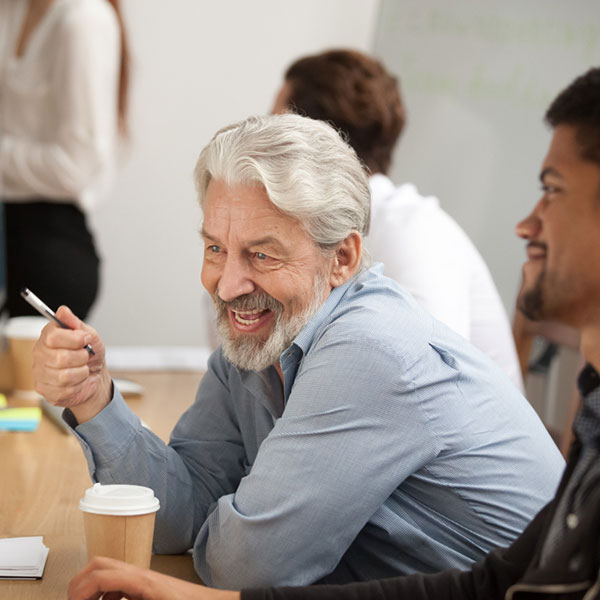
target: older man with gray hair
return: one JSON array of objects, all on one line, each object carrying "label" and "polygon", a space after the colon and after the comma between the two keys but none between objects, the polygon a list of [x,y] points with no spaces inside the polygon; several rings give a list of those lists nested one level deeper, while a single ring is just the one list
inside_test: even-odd
[{"label": "older man with gray hair", "polygon": [[[327,124],[294,115],[253,118],[220,130],[201,153],[195,173],[203,213],[204,261],[201,280],[215,301],[222,346],[212,355],[195,400],[176,425],[168,447],[144,427],[124,403],[105,366],[103,345],[96,332],[62,306],[57,313],[73,330],[47,325],[35,349],[37,390],[55,404],[67,407],[65,418],[81,442],[94,481],[134,483],[151,487],[160,500],[154,548],[159,553],[178,553],[193,547],[195,568],[205,583],[227,588],[365,580],[418,571],[433,572],[449,566],[464,567],[483,557],[492,546],[510,542],[553,494],[564,462],[528,403],[490,360],[423,310],[377,266],[371,268],[361,243],[369,225],[369,191],[366,176],[353,150]],[[89,342],[96,349],[93,357],[81,348]]]}]

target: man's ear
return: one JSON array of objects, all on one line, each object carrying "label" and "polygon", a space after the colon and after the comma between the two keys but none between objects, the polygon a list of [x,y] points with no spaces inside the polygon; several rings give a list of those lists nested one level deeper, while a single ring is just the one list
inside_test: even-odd
[{"label": "man's ear", "polygon": [[343,241],[339,243],[336,249],[329,281],[332,288],[338,287],[346,282],[355,274],[359,267],[362,253],[362,236],[356,231],[352,231]]}]

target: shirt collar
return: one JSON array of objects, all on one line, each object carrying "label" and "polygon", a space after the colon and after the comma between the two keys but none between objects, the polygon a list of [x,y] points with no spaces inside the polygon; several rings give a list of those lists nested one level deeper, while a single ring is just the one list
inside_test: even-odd
[{"label": "shirt collar", "polygon": [[582,371],[578,379],[578,383],[579,389],[583,397],[583,405],[576,417],[573,428],[584,446],[592,446],[600,449],[600,378],[597,371],[588,363]]},{"label": "shirt collar", "polygon": [[284,375],[284,402],[287,402],[290,393],[295,379],[299,364],[304,356],[309,350],[318,332],[323,325],[329,318],[342,299],[349,287],[361,277],[361,272],[342,285],[333,289],[320,309],[298,334],[292,343],[280,356],[280,363],[282,371]]},{"label": "shirt collar", "polygon": [[587,395],[600,385],[600,377],[598,373],[592,365],[587,363],[579,375],[578,380],[578,385],[581,395],[585,397]]},{"label": "shirt collar", "polygon": [[305,326],[295,338],[294,343],[297,346],[305,353],[308,351],[317,331],[337,306],[351,284],[355,278],[351,279],[339,287],[333,288],[329,295],[322,306],[313,317]]}]

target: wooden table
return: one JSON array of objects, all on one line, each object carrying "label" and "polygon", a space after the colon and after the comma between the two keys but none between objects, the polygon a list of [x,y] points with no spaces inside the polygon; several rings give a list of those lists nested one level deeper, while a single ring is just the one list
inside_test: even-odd
[{"label": "wooden table", "polygon": [[[82,515],[77,507],[85,489],[91,485],[86,463],[79,445],[74,436],[65,433],[44,415],[36,432],[0,432],[0,537],[13,537],[42,535],[46,546],[50,549],[43,578],[36,581],[14,581],[0,580],[0,598],[9,600],[54,599],[65,600],[69,580],[87,563]],[[193,401],[202,373],[178,372],[148,372],[142,373],[120,372],[114,376],[130,379],[142,385],[146,389],[142,396],[125,398],[130,407],[160,437],[166,441],[175,422],[188,405]],[[154,555],[151,568],[191,581],[200,582],[193,569],[191,554],[174,556]],[[9,397],[9,406],[23,405],[22,401]]]}]

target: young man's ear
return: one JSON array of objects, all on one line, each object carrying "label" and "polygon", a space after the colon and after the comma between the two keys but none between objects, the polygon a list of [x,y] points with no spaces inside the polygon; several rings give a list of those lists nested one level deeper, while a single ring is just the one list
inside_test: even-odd
[{"label": "young man's ear", "polygon": [[332,288],[338,287],[350,279],[356,272],[360,264],[362,249],[362,237],[357,231],[353,231],[341,242],[336,249],[329,282]]}]

